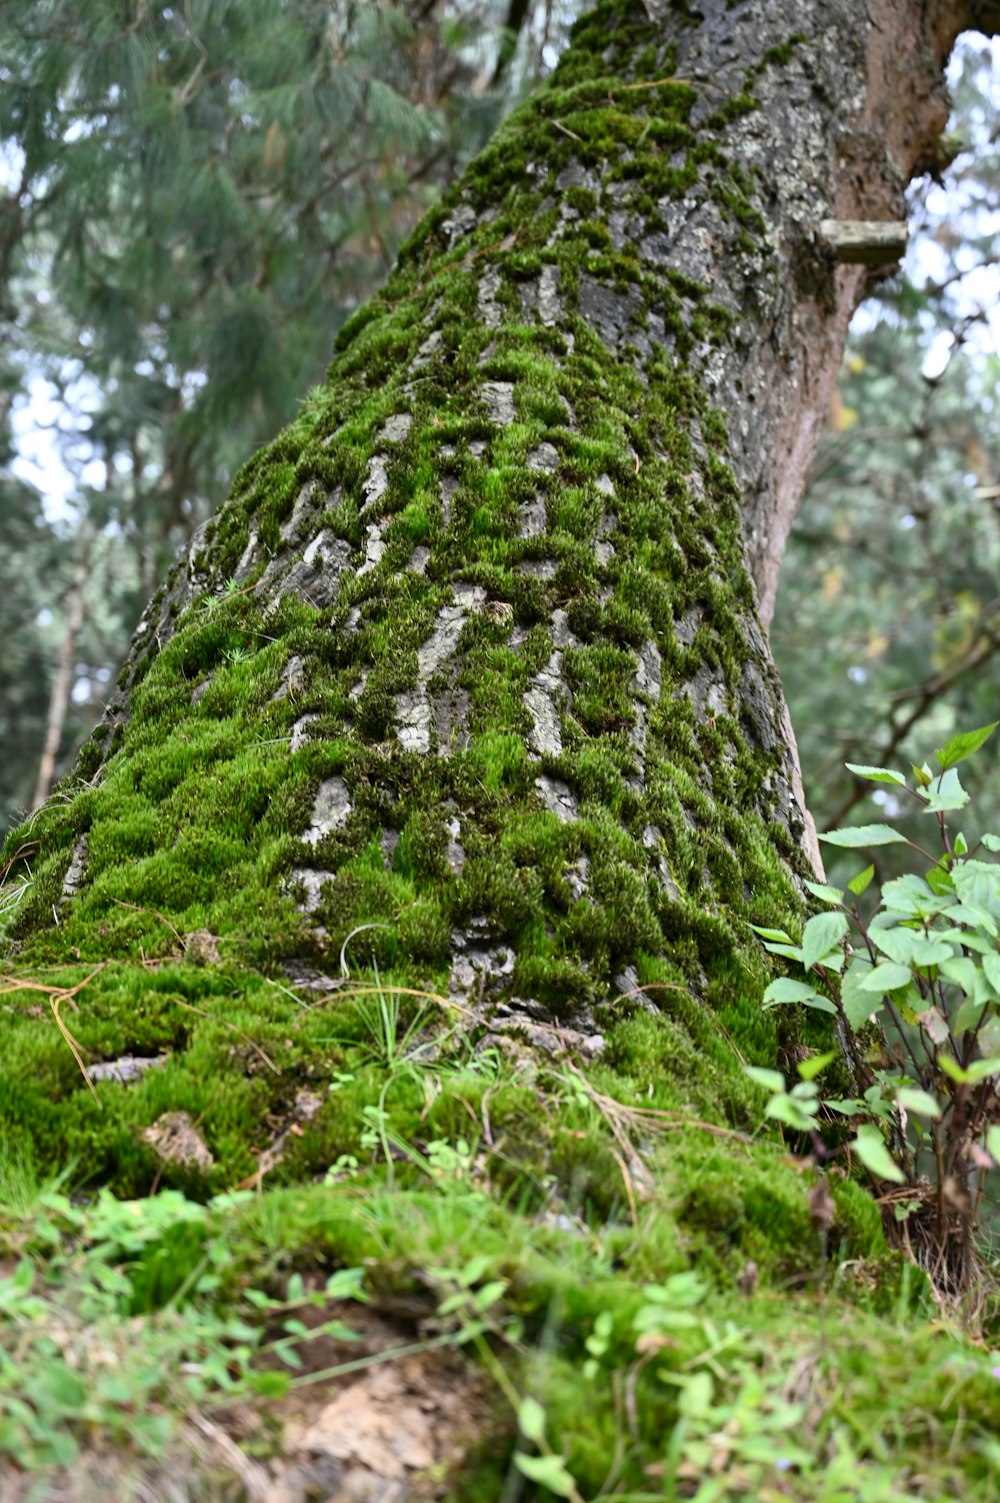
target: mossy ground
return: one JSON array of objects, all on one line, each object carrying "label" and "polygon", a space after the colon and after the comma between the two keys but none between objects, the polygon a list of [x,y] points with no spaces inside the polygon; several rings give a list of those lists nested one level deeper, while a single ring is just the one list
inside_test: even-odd
[{"label": "mossy ground", "polygon": [[[84,751],[77,776],[6,852],[33,841],[32,879],[5,971],[0,1133],[86,1197],[102,1185],[137,1198],[168,1185],[200,1198],[253,1183],[260,1199],[227,1225],[237,1274],[264,1279],[290,1266],[361,1265],[385,1301],[426,1288],[431,1269],[485,1255],[523,1335],[497,1334],[509,1370],[540,1395],[582,1494],[593,1497],[617,1465],[619,1497],[691,1496],[689,1465],[724,1478],[714,1496],[889,1498],[894,1468],[914,1497],[990,1497],[997,1466],[987,1441],[998,1403],[977,1353],[921,1325],[927,1290],[886,1253],[877,1207],[855,1183],[832,1179],[836,1217],[824,1235],[810,1221],[811,1173],[762,1121],[763,1099],[742,1065],[775,1063],[785,1039],[827,1044],[823,1024],[760,1010],[766,963],[749,924],[797,927],[804,860],[779,792],[784,748],[746,711],[745,674],[754,667],[753,607],[723,419],[704,395],[696,361],[731,338],[732,314],[676,268],[653,275],[629,242],[616,249],[605,223],[625,193],[654,229],[660,202],[698,188],[715,199],[743,255],[762,235],[752,181],[725,153],[726,125],[755,106],[750,88],[693,126],[695,89],[665,78],[672,60],[636,8],[602,5],[583,22],[550,90],[520,113],[413,237],[384,293],[346,328],[329,380],[290,429],[246,466],[191,566],[202,583],[191,599],[173,580],[136,641],[116,711]],[[462,704],[462,737],[407,751],[394,725],[400,698],[420,687],[420,653],[460,584],[483,595],[427,692]],[[454,938],[476,921],[515,955],[501,1015],[482,999],[447,1001]],[[364,559],[377,521],[384,550],[321,605],[273,583],[270,563],[301,564],[320,531]],[[526,690],[554,654],[556,611],[569,629],[559,747],[531,755]],[[502,1496],[514,1429],[501,1405],[496,1429],[449,1497]],[[637,1353],[634,1318],[655,1286],[695,1270],[705,1289]],[[167,1112],[184,1112],[212,1155],[195,1165],[162,1160],[146,1134]],[[61,1021],[85,1062],[167,1055],[133,1083],[88,1087]],[[307,842],[317,789],[335,778],[348,790],[350,818]],[[797,1459],[731,1442],[721,1464],[709,1420],[731,1436],[796,1432]],[[593,285],[613,300],[621,338],[613,350],[579,311]],[[658,698],[633,687],[639,652],[655,642],[665,685]],[[572,821],[538,804],[538,775],[564,782],[576,803]],[[690,1376],[704,1371],[752,1417],[719,1417]],[[558,328],[531,312],[544,270],[565,302]],[[513,389],[513,421],[497,423],[481,393],[488,384]],[[480,316],[481,272],[495,266],[496,328]],[[327,877],[312,912],[301,905],[303,866]],[[717,692],[714,710],[685,690],[704,669]],[[85,836],[84,876],[65,901],[62,885]],[[519,522],[541,493],[545,526],[528,535]],[[371,1010],[380,995],[402,1014],[389,1032]],[[451,818],[461,822],[461,869],[448,861]],[[612,1321],[591,1372],[585,1343]],[[373,457],[384,461],[376,507],[369,505]],[[324,994],[300,983],[311,971],[331,981]],[[403,412],[411,419],[402,438],[382,436]],[[560,220],[561,173],[596,174],[566,187]],[[645,708],[645,747],[637,753],[637,702]],[[822,1464],[845,1479],[823,1493]],[[754,1294],[734,1293],[752,1264]],[[572,884],[585,856],[589,891]],[[546,445],[555,468],[531,468]],[[344,944],[352,979],[338,985]]]}]

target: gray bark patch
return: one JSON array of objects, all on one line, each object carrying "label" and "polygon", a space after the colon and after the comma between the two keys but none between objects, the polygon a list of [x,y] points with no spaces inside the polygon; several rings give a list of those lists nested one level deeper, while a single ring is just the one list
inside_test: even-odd
[{"label": "gray bark patch", "polygon": [[108,1080],[126,1084],[139,1078],[150,1069],[160,1068],[168,1062],[170,1055],[165,1054],[152,1057],[124,1055],[112,1061],[99,1062],[87,1067],[86,1073],[89,1080],[97,1082]]},{"label": "gray bark patch", "polygon": [[469,611],[485,600],[485,589],[476,587],[455,590],[455,603],[439,610],[432,633],[418,651],[418,683],[415,688],[404,691],[396,697],[396,725],[398,738],[405,750],[421,753],[429,753],[431,746],[431,729],[436,719],[435,711],[427,695],[427,682],[456,652],[462,628]]},{"label": "gray bark patch", "polygon": [[294,697],[301,693],[304,686],[304,681],[305,660],[300,656],[294,655],[287,660],[278,686],[271,698],[270,702],[275,703],[290,697]]},{"label": "gray bark patch", "polygon": [[589,878],[590,864],[586,855],[582,855],[566,869],[566,879],[573,901],[577,902],[586,896],[589,891]]},{"label": "gray bark patch", "polygon": [[642,306],[641,294],[635,288],[624,294],[618,293],[585,273],[580,278],[579,305],[581,315],[598,335],[610,352],[616,353],[621,343],[628,338],[633,314],[637,314]]},{"label": "gray bark patch", "polygon": [[461,823],[457,814],[452,814],[447,823],[449,839],[446,849],[446,860],[450,869],[455,876],[459,876],[464,868],[466,858],[464,849],[461,843]]},{"label": "gray bark patch", "polygon": [[552,444],[546,441],[542,443],[528,454],[526,462],[527,469],[532,472],[549,474],[555,471],[559,464],[559,453]]},{"label": "gray bark patch", "polygon": [[88,835],[82,834],[74,846],[63,881],[60,901],[60,905],[73,898],[80,890],[86,878],[89,849]]},{"label": "gray bark patch", "polygon": [[376,441],[381,442],[399,443],[406,439],[410,431],[413,419],[411,413],[406,412],[394,415],[388,418]]},{"label": "gray bark patch", "polygon": [[333,830],[345,824],[352,808],[346,783],[340,776],[323,781],[317,790],[312,813],[312,823],[302,838],[304,843],[315,845]]},{"label": "gray bark patch", "polygon": [[666,854],[666,849],[661,830],[656,825],[648,825],[643,830],[642,841],[644,848],[653,854],[656,865],[655,869],[658,882],[672,901],[680,901],[680,893],[669,867]]},{"label": "gray bark patch", "polygon": [[484,328],[499,329],[502,322],[502,311],[496,297],[501,285],[501,273],[497,267],[490,267],[485,271],[480,279],[477,292],[477,304],[479,319]]},{"label": "gray bark patch", "polygon": [[301,888],[303,895],[297,906],[302,913],[312,914],[319,908],[323,885],[332,878],[328,871],[305,867],[293,867],[289,874],[289,881],[291,885]]},{"label": "gray bark patch", "polygon": [[296,721],[292,727],[290,742],[290,749],[293,753],[309,742],[309,727],[321,717],[316,713],[310,713],[302,716]]},{"label": "gray bark patch", "polygon": [[542,774],[534,781],[542,807],[553,813],[563,822],[571,822],[578,817],[578,805],[575,797],[567,784],[561,780]]},{"label": "gray bark patch", "polygon": [[489,381],[483,384],[480,394],[488,412],[491,422],[498,426],[505,426],[515,421],[516,415],[514,399],[514,384],[509,382]]},{"label": "gray bark patch", "polygon": [[522,507],[520,511],[518,537],[523,538],[539,537],[545,531],[547,522],[546,502],[544,496],[536,494],[532,502]]},{"label": "gray bark patch", "polygon": [[281,582],[275,600],[292,593],[321,609],[326,609],[333,605],[339,591],[340,581],[349,564],[352,550],[349,542],[324,529],[314,538],[305,551],[301,560],[293,564]]},{"label": "gray bark patch", "polygon": [[376,454],[371,457],[368,465],[365,478],[362,483],[362,491],[364,498],[364,507],[369,508],[374,507],[386,492],[388,485],[387,458],[382,454]]},{"label": "gray bark patch", "polygon": [[382,535],[382,524],[373,524],[366,529],[366,544],[365,559],[357,571],[357,576],[360,577],[374,570],[380,562],[385,552],[386,545]]}]

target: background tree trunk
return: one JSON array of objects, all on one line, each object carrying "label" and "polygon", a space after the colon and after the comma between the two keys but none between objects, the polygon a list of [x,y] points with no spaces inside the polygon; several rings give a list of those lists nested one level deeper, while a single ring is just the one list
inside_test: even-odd
[{"label": "background tree trunk", "polygon": [[63,736],[75,668],[75,659],[78,637],[84,622],[85,593],[89,575],[94,536],[92,527],[85,527],[79,542],[79,554],[67,604],[65,628],[60,642],[56,672],[51,691],[44,740],[30,808],[35,811],[43,804],[51,789]]}]

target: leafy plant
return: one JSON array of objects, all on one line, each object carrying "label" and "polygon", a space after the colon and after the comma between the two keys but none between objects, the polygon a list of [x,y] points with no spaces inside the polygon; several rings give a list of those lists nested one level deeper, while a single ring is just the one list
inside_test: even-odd
[{"label": "leafy plant", "polygon": [[[864,901],[875,879],[875,864],[866,865],[843,890],[824,883],[806,884],[823,908],[808,920],[798,941],[783,931],[757,928],[769,952],[797,964],[804,978],[778,977],[764,992],[765,1007],[798,1004],[831,1015],[856,1088],[846,1099],[821,1099],[815,1077],[836,1059],[836,1052],[801,1062],[798,1082],[789,1089],[781,1072],[750,1067],[749,1075],[772,1094],[765,1114],[811,1137],[818,1162],[846,1149],[879,1181],[909,1186],[898,1220],[913,1222],[905,1235],[950,1293],[967,1294],[977,1270],[973,1239],[984,1212],[989,1173],[1000,1163],[1000,954],[1000,862],[988,859],[1000,852],[1000,834],[986,834],[973,846],[962,832],[952,833],[948,819],[970,802],[955,768],[981,747],[997,723],[953,737],[935,753],[938,770],[916,765],[909,776],[898,769],[847,764],[855,775],[894,790],[886,812],[904,809],[902,798],[913,800],[934,822],[940,853],[934,854],[887,822],[834,830],[820,838],[848,851],[905,843],[927,866],[883,883],[874,906]],[[842,1149],[824,1142],[823,1129],[845,1119],[857,1122],[854,1136]]]}]

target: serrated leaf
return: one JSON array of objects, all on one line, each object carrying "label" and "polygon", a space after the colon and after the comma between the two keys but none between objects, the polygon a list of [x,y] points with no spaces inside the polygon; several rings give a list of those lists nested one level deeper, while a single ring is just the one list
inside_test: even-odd
[{"label": "serrated leaf", "polygon": [[952,768],[935,779],[924,801],[925,812],[943,812],[956,810],[964,807],[968,804],[970,797],[961,784],[957,773]]},{"label": "serrated leaf", "polygon": [[846,1018],[851,1027],[856,1030],[864,1026],[870,1016],[880,1010],[882,1003],[870,994],[861,990],[861,983],[871,972],[872,968],[868,958],[859,956],[852,961],[841,983],[841,1004]]},{"label": "serrated leaf", "polygon": [[919,936],[912,950],[911,963],[923,970],[942,965],[953,958],[955,954],[953,947],[937,937],[927,938]]},{"label": "serrated leaf", "polygon": [[897,1094],[897,1100],[900,1106],[909,1111],[939,1119],[942,1114],[940,1105],[931,1094],[918,1088],[910,1087],[901,1087]]},{"label": "serrated leaf", "polygon": [[826,884],[806,880],[805,885],[812,895],[822,902],[837,905],[841,904],[843,896],[841,890]]},{"label": "serrated leaf", "polygon": [[1000,722],[995,722],[975,730],[959,734],[949,740],[944,747],[936,751],[935,755],[942,770],[946,770],[972,754],[983,744]]},{"label": "serrated leaf", "polygon": [[911,973],[908,966],[888,962],[879,965],[859,983],[859,990],[870,993],[882,994],[893,991],[910,983]]},{"label": "serrated leaf", "polygon": [[811,970],[814,965],[837,946],[848,930],[847,916],[840,912],[823,912],[809,919],[805,927],[802,938],[802,962],[806,971]]},{"label": "serrated leaf", "polygon": [[843,848],[860,848],[885,845],[893,843],[905,843],[906,838],[897,830],[887,824],[872,824],[832,831],[818,836],[821,841]]},{"label": "serrated leaf", "polygon": [[981,842],[987,851],[995,853],[1000,851],[1000,836],[988,833],[981,836]]},{"label": "serrated leaf", "polygon": [[869,931],[869,936],[874,946],[896,964],[909,966],[914,948],[921,936],[917,931],[901,927],[886,927],[876,926],[873,922]]},{"label": "serrated leaf", "polygon": [[882,1179],[898,1183],[905,1183],[905,1175],[893,1159],[878,1128],[871,1124],[865,1124],[859,1127],[852,1147],[861,1161],[873,1174]]},{"label": "serrated leaf", "polygon": [[889,783],[905,787],[906,779],[903,774],[893,769],[846,763],[847,769],[857,775],[871,781],[882,783]]},{"label": "serrated leaf", "polygon": [[874,865],[869,865],[853,879],[848,884],[849,891],[856,896],[861,896],[867,889],[873,879],[875,870]]},{"label": "serrated leaf", "polygon": [[807,984],[788,978],[778,978],[769,985],[765,992],[762,1000],[765,1007],[788,1004],[801,1003],[816,1010],[836,1014],[836,1008],[829,1000]]},{"label": "serrated leaf", "polygon": [[750,928],[762,938],[768,941],[777,942],[787,944],[793,944],[792,938],[784,930],[773,929],[751,924]]},{"label": "serrated leaf", "polygon": [[541,1404],[533,1396],[527,1396],[522,1399],[518,1409],[518,1423],[521,1433],[530,1441],[535,1444],[540,1444],[544,1437],[546,1425],[546,1414]]}]

